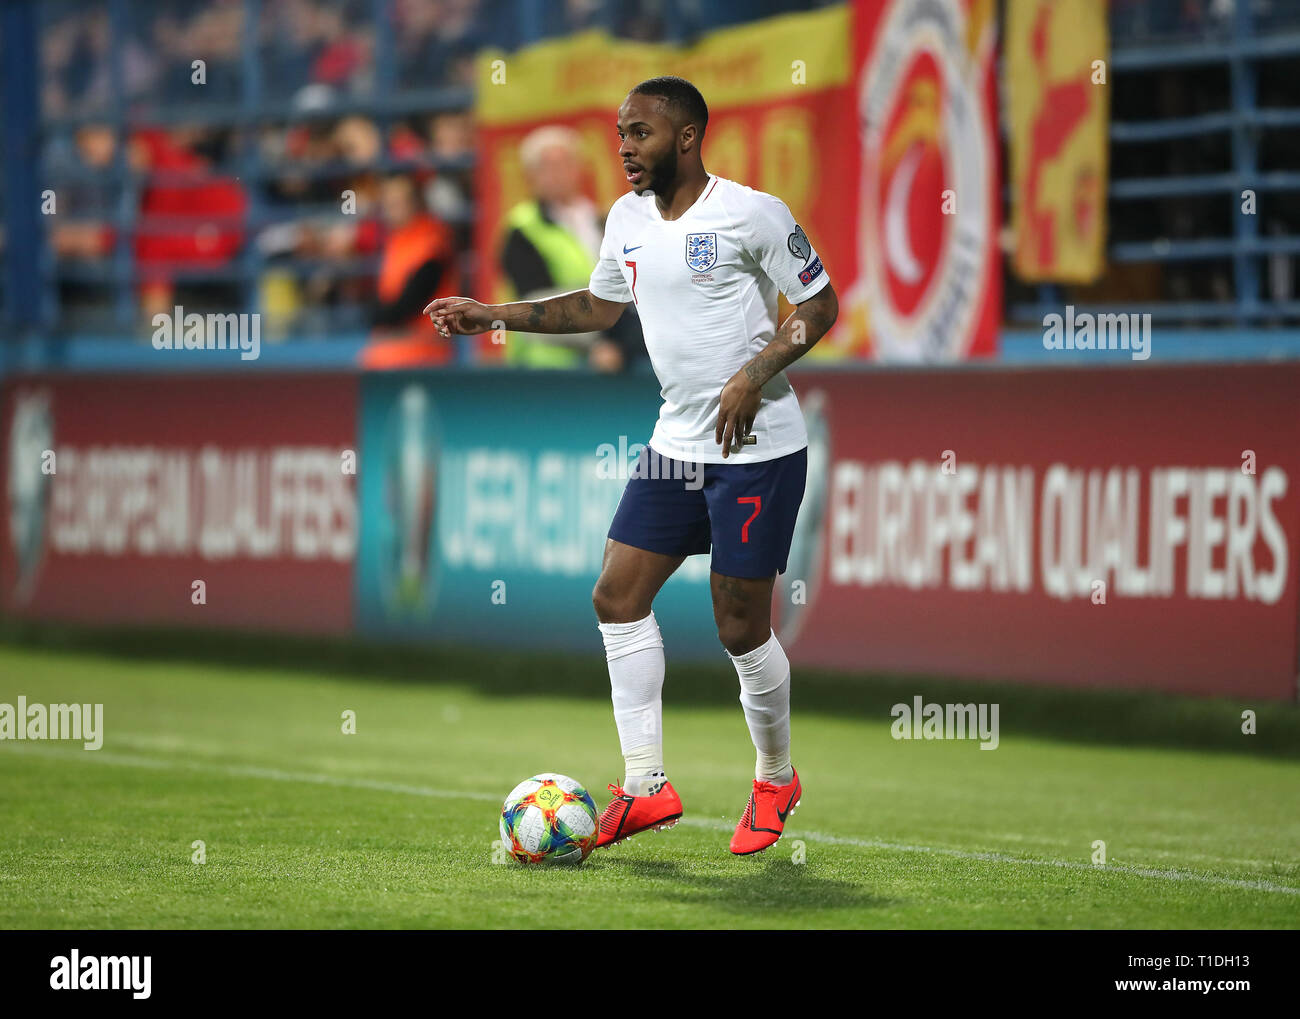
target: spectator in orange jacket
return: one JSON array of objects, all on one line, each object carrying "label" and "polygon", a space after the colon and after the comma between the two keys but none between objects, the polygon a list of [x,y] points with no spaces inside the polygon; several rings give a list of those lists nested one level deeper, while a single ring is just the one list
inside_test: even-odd
[{"label": "spectator in orange jacket", "polygon": [[455,295],[459,287],[454,240],[450,228],[426,210],[413,179],[407,175],[394,175],[384,180],[380,193],[380,206],[387,230],[377,284],[377,298],[372,312],[373,338],[362,353],[362,365],[369,368],[393,368],[448,363],[455,353],[450,342],[441,337],[421,309],[434,297]]}]

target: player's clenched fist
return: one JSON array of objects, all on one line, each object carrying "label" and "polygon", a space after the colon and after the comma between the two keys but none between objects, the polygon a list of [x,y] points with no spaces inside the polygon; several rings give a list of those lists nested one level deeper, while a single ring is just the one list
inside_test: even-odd
[{"label": "player's clenched fist", "polygon": [[492,329],[493,317],[492,310],[487,306],[468,298],[455,296],[435,299],[424,308],[424,314],[428,314],[440,334],[446,337],[452,334],[470,335],[484,332]]}]

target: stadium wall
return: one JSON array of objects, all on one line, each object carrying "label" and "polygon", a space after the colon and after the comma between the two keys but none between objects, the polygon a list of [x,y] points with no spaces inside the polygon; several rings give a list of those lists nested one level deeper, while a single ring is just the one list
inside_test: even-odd
[{"label": "stadium wall", "polygon": [[0,561],[3,610],[19,617],[99,625],[158,624],[323,633],[346,631],[352,626],[351,578],[355,551],[355,475],[345,472],[345,454],[355,446],[357,386],[356,376],[61,376],[12,378],[3,388],[5,535]]},{"label": "stadium wall", "polygon": [[[650,378],[446,369],[442,372],[380,374],[29,376],[7,380],[0,395],[4,446],[0,608],[18,618],[103,624],[214,626],[599,653],[589,599],[610,518],[660,401]],[[800,371],[794,377],[810,428],[810,480],[787,573],[779,580],[776,625],[795,662],[852,671],[916,673],[1295,700],[1297,672],[1300,420],[1294,412],[1300,364],[929,370]],[[708,607],[708,558],[695,556],[667,585],[655,608],[674,657],[721,656]]]}]

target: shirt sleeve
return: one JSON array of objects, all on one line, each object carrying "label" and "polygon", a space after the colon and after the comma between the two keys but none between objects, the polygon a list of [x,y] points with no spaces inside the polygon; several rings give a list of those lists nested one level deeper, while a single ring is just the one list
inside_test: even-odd
[{"label": "shirt sleeve", "polygon": [[607,218],[598,261],[591,274],[588,288],[593,295],[604,300],[629,304],[633,299],[630,289],[623,274],[619,259],[618,243],[613,236],[617,232],[614,228],[615,217],[611,209],[611,214]]},{"label": "shirt sleeve", "polygon": [[757,196],[749,218],[751,254],[769,278],[793,304],[799,304],[815,295],[829,283],[829,278],[819,257],[802,228],[798,225],[786,204],[774,196],[763,194]]}]

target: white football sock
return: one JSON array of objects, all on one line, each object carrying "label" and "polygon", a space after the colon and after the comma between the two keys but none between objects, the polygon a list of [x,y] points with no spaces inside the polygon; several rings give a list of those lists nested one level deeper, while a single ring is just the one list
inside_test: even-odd
[{"label": "white football sock", "polygon": [[665,666],[662,637],[653,611],[645,619],[629,623],[598,623],[605,646],[611,685],[611,697],[626,770],[623,787],[630,795],[649,795],[664,781],[662,741],[662,688]]},{"label": "white football sock", "polygon": [[778,785],[788,784],[794,775],[790,759],[790,663],[774,632],[769,641],[757,648],[740,656],[730,655],[738,674],[741,688],[740,699],[757,754],[755,774],[756,779],[773,782]]},{"label": "white football sock", "polygon": [[[661,789],[666,781],[665,771],[660,770],[651,774],[638,774],[626,773],[623,783],[623,788],[626,793],[635,796],[653,795]],[[628,768],[633,766],[629,763]]]}]

